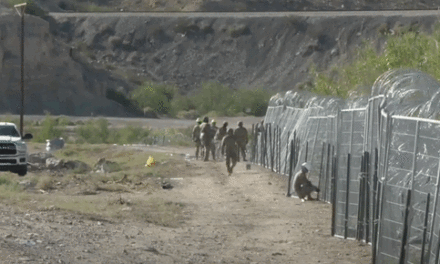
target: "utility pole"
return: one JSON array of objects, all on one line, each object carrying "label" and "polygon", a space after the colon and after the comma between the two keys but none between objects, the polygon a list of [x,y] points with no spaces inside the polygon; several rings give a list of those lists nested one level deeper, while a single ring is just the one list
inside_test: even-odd
[{"label": "utility pole", "polygon": [[21,4],[14,5],[14,6],[21,18],[21,99],[20,120],[20,134],[23,138],[23,126],[24,106],[24,22],[25,10],[27,3],[23,3]]}]

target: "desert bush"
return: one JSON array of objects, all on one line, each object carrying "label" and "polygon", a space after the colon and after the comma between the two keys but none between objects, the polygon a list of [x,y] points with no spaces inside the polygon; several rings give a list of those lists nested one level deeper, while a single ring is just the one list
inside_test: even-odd
[{"label": "desert bush", "polygon": [[50,116],[51,115],[46,115],[45,119],[41,122],[41,130],[40,128],[38,132],[33,132],[33,136],[34,136],[33,140],[34,142],[38,142],[42,143],[47,141],[45,140],[48,139],[58,138],[63,135],[62,129],[58,126],[57,120]]},{"label": "desert bush", "polygon": [[176,33],[185,34],[191,33],[195,33],[200,31],[200,28],[195,24],[189,20],[187,19],[180,19],[174,28],[174,32]]},{"label": "desert bush", "polygon": [[109,37],[108,41],[112,46],[113,47],[117,47],[121,46],[123,41],[121,37],[116,36],[113,36]]},{"label": "desert bush", "polygon": [[193,109],[193,110],[186,111],[184,110],[178,112],[176,117],[180,119],[196,119],[199,115],[197,111]]},{"label": "desert bush", "polygon": [[390,29],[388,25],[389,24],[384,23],[380,25],[377,29],[377,33],[381,35],[388,35],[390,33]]},{"label": "desert bush", "polygon": [[[370,43],[365,42],[361,48],[356,51],[356,59],[352,62],[337,69],[337,74],[332,74],[318,71],[312,67],[310,72],[314,80],[310,91],[320,94],[338,96],[346,98],[350,92],[356,90],[360,87],[371,86],[378,77],[387,70],[402,68],[411,68],[420,70],[429,74],[438,79],[440,78],[440,54],[438,50],[440,39],[440,27],[436,25],[435,30],[431,36],[415,31],[408,31],[404,34],[396,35],[388,35],[387,44],[384,52],[379,55]],[[365,92],[365,89],[359,92]]]},{"label": "desert bush", "polygon": [[105,143],[109,143],[108,139],[110,135],[109,124],[108,120],[104,119],[105,118],[101,118],[95,121],[91,119],[84,124],[79,126],[75,131],[79,138],[79,142],[85,142],[93,144]]},{"label": "desert bush", "polygon": [[249,35],[251,33],[250,28],[246,25],[241,25],[239,26],[235,26],[229,29],[229,35],[234,38],[236,38],[245,35]]},{"label": "desert bush", "polygon": [[157,113],[164,114],[168,114],[171,109],[171,102],[176,92],[176,87],[171,85],[163,84],[156,84],[152,82],[147,82],[143,84],[143,85],[131,92],[131,99],[136,102],[139,108],[143,109],[146,107],[150,107]]},{"label": "desert bush", "polygon": [[113,143],[124,144],[129,144],[146,143],[147,139],[151,132],[151,130],[149,129],[145,129],[139,126],[128,126],[126,127],[113,132],[112,136],[110,141]]},{"label": "desert bush", "polygon": [[205,34],[213,34],[214,32],[214,30],[212,26],[205,26],[202,28],[202,32]]}]

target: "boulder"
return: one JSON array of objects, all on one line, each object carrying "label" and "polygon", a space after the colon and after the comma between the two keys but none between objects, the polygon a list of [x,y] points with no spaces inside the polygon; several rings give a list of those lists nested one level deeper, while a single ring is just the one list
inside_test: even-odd
[{"label": "boulder", "polygon": [[75,160],[72,160],[64,162],[63,166],[64,168],[74,170],[78,172],[82,172],[82,173],[90,171],[91,169],[89,165],[81,161]]},{"label": "boulder", "polygon": [[46,164],[46,160],[49,158],[52,158],[53,156],[51,153],[41,152],[37,153],[35,153],[29,154],[28,158],[28,162],[30,163],[37,164]]},{"label": "boulder", "polygon": [[47,159],[46,160],[46,168],[49,169],[59,169],[63,168],[64,162],[65,161],[61,159],[61,160],[54,158],[49,158]]},{"label": "boulder", "polygon": [[103,173],[110,173],[116,171],[117,171],[120,169],[119,164],[118,164],[115,162],[109,161],[104,158],[100,158],[96,164],[95,165],[93,170],[96,172]]}]

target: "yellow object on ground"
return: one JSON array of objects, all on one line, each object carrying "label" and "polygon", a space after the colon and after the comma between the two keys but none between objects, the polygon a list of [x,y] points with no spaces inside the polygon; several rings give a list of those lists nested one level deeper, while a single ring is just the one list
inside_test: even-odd
[{"label": "yellow object on ground", "polygon": [[155,159],[151,156],[150,155],[145,166],[147,167],[151,167],[155,165],[156,164]]}]

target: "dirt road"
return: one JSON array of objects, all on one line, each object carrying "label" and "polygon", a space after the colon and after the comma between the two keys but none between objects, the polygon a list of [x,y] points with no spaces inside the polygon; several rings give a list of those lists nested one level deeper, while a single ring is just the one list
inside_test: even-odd
[{"label": "dirt road", "polygon": [[[227,176],[223,162],[204,162],[191,159],[186,161],[186,168],[177,175],[169,175],[174,189],[162,189],[152,193],[144,191],[120,194],[120,200],[127,201],[121,210],[131,211],[129,200],[137,198],[162,198],[174,203],[183,205],[183,218],[177,227],[164,227],[132,219],[107,219],[73,214],[52,208],[41,208],[35,203],[35,210],[20,211],[10,205],[0,204],[0,255],[1,263],[370,263],[371,255],[371,247],[358,242],[330,237],[330,205],[319,202],[309,202],[301,203],[298,199],[285,197],[286,184],[285,179],[253,164],[251,170],[246,170],[245,163],[239,163],[232,176]],[[181,154],[192,152],[192,149],[169,149],[170,153]]]}]

